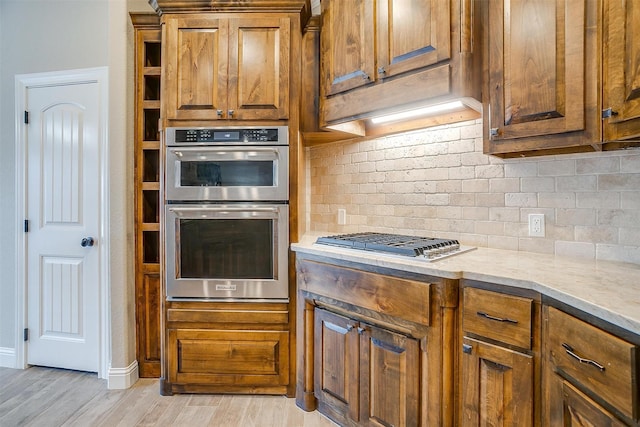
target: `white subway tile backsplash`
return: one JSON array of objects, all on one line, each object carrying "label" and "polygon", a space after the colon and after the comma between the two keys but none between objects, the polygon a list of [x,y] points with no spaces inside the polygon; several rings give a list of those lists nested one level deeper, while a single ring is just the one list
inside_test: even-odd
[{"label": "white subway tile backsplash", "polygon": [[600,190],[633,191],[638,191],[640,188],[640,173],[629,174],[625,173],[626,174],[610,175],[602,175],[598,176],[598,189]]},{"label": "white subway tile backsplash", "polygon": [[620,156],[621,168],[621,172],[628,173],[640,173],[640,154],[633,154],[621,157]]},{"label": "white subway tile backsplash", "polygon": [[587,174],[616,173],[620,173],[620,157],[616,156],[612,157],[586,158],[576,159],[576,173],[579,175]]},{"label": "white subway tile backsplash", "polygon": [[538,205],[541,207],[564,208],[568,208],[575,207],[575,201],[576,197],[575,193],[566,192],[560,193],[561,192],[556,193],[542,192],[538,194]]},{"label": "white subway tile backsplash", "polygon": [[504,196],[505,202],[505,206],[531,207],[538,207],[537,193],[505,193]]},{"label": "white subway tile backsplash", "polygon": [[538,162],[538,175],[543,176],[561,176],[574,175],[576,167],[576,160],[557,160],[545,161],[547,160]]},{"label": "white subway tile backsplash", "polygon": [[565,176],[556,178],[556,187],[557,191],[562,192],[567,192],[571,191],[576,192],[593,192],[597,190],[597,180],[596,176],[590,175],[583,175],[579,176]]},{"label": "white subway tile backsplash", "polygon": [[555,179],[548,177],[524,177],[520,179],[520,191],[525,192],[551,192],[555,191]]},{"label": "white subway tile backsplash", "polygon": [[559,255],[574,257],[589,258],[595,258],[595,244],[587,242],[581,242],[567,241],[557,240],[555,243],[555,253]]},{"label": "white subway tile backsplash", "polygon": [[[308,205],[311,230],[343,232],[370,231],[406,233],[459,239],[463,244],[533,252],[640,263],[640,153],[636,150],[508,159],[484,155],[481,120],[459,124],[442,126],[430,130],[357,142],[351,141],[308,147]],[[546,236],[541,238],[528,237],[528,213],[544,213],[546,222]],[[348,224],[337,226],[337,208],[347,209]]]},{"label": "white subway tile backsplash", "polygon": [[556,216],[555,223],[559,225],[583,225],[587,226],[596,224],[596,212],[591,209],[561,209],[556,209]]}]

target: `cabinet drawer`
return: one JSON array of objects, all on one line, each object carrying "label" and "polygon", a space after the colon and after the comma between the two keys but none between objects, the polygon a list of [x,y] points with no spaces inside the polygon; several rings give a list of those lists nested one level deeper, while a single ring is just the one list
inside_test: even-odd
[{"label": "cabinet drawer", "polygon": [[533,299],[518,297],[485,290],[468,287],[464,289],[463,314],[463,328],[466,333],[470,333],[522,348],[531,349],[532,329],[532,315]]},{"label": "cabinet drawer", "polygon": [[548,339],[549,358],[552,369],[561,375],[575,381],[619,410],[631,419],[638,420],[638,403],[637,376],[637,350],[636,346],[585,322],[552,307],[548,307]]}]

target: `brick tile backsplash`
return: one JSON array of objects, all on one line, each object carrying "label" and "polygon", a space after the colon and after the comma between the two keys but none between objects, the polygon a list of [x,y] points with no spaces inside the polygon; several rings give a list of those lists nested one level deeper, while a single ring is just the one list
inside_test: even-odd
[{"label": "brick tile backsplash", "polygon": [[[411,133],[361,141],[339,142],[308,147],[307,229],[313,231],[341,232],[378,231],[455,238],[468,245],[579,257],[640,263],[640,152],[635,150],[505,159],[482,154],[482,123],[478,120]],[[545,214],[546,237],[528,237],[527,220],[530,213]],[[337,225],[337,211],[340,207],[347,211],[347,225]]]}]

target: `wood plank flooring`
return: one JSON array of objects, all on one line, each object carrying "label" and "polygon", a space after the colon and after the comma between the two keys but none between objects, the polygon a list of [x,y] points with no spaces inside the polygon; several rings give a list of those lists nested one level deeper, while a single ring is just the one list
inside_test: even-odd
[{"label": "wood plank flooring", "polygon": [[40,367],[32,367],[25,370],[0,368],[0,427],[29,426],[55,427],[60,426],[92,427],[97,426],[111,427],[120,426],[179,426],[254,427],[335,427],[335,424],[317,412],[306,412],[296,407],[294,399],[278,396],[215,395],[187,395],[161,396],[157,379],[141,379],[127,390],[108,390],[106,381],[97,378],[96,374]]}]

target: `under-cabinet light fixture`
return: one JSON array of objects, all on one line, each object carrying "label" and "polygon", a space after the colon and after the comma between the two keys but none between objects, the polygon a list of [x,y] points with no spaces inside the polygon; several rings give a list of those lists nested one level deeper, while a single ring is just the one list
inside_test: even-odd
[{"label": "under-cabinet light fixture", "polygon": [[385,123],[395,121],[443,112],[456,109],[464,106],[461,101],[455,101],[451,102],[415,109],[382,116],[374,117],[370,120],[374,124]]}]

